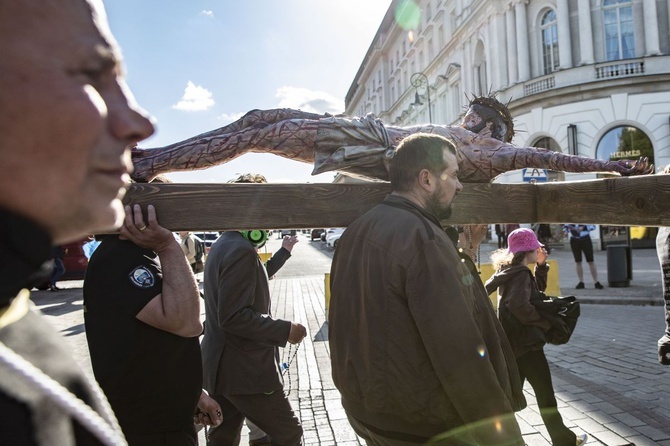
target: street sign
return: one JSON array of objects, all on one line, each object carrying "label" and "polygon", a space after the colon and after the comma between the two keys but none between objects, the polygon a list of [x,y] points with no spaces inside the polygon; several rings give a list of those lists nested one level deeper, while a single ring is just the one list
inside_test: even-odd
[{"label": "street sign", "polygon": [[536,181],[537,182],[547,182],[547,170],[538,168],[522,168],[523,181],[526,182]]}]

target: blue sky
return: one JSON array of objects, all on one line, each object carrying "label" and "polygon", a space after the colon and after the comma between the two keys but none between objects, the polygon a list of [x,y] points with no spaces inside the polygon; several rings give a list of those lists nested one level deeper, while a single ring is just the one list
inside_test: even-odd
[{"label": "blue sky", "polygon": [[[216,0],[107,0],[105,4],[111,28],[123,51],[128,82],[137,100],[157,121],[157,133],[139,147],[161,147],[225,125],[249,110],[288,107],[311,111],[341,113],[344,108],[344,98],[379,26],[391,0]],[[271,182],[331,182],[334,174],[310,175],[312,166],[272,155],[246,154],[231,162],[206,170],[167,175],[177,182],[224,182],[243,172],[263,173]]]}]

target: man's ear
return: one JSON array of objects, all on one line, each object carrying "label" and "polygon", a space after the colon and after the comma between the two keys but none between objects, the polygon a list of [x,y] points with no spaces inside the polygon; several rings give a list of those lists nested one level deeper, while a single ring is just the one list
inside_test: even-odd
[{"label": "man's ear", "polygon": [[418,175],[418,182],[421,189],[431,193],[436,184],[436,180],[428,169],[422,169]]}]

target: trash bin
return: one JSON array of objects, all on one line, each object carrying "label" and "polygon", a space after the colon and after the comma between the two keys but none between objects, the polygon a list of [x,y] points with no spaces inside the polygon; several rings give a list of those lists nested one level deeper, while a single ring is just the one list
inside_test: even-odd
[{"label": "trash bin", "polygon": [[627,245],[607,245],[607,264],[608,282],[610,287],[628,287],[632,278],[631,247]]}]

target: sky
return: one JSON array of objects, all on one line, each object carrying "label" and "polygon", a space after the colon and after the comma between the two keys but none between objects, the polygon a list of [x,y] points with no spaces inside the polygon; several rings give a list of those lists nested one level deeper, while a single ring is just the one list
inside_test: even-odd
[{"label": "sky", "polygon": [[[344,98],[392,0],[106,0],[105,5],[111,29],[122,49],[127,81],[138,103],[156,119],[156,134],[138,145],[142,148],[161,147],[228,124],[250,110],[286,107],[321,113],[343,113]],[[252,172],[264,174],[269,182],[315,183],[332,182],[334,173],[311,176],[313,166],[267,154],[246,154],[230,162],[204,170],[168,174],[173,181],[183,183],[224,183],[242,173]]]}]

